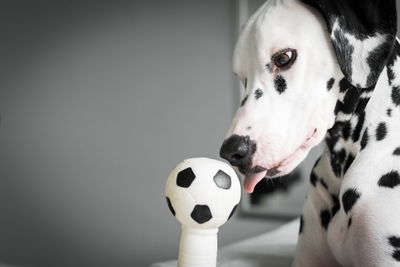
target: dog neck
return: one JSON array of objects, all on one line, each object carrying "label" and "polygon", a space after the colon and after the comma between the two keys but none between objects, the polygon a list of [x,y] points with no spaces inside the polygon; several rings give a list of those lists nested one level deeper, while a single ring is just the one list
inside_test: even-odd
[{"label": "dog neck", "polygon": [[[400,140],[400,57],[400,44],[396,42],[394,49],[383,71],[380,76],[376,85],[372,88],[363,89],[354,87],[344,77],[339,83],[339,98],[337,102],[335,110],[336,118],[334,125],[327,133],[325,140],[326,146],[326,151],[329,155],[331,168],[337,178],[343,178],[354,160],[370,143],[377,142],[382,142],[388,138],[395,140]],[[399,141],[392,146],[400,146],[400,141]]]}]

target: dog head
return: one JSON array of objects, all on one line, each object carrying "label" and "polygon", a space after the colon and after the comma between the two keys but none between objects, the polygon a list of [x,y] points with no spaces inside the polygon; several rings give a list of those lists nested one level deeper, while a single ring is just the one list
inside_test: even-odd
[{"label": "dog head", "polygon": [[[303,3],[298,0],[269,0],[251,17],[243,28],[236,45],[233,58],[233,70],[242,82],[245,90],[243,99],[219,153],[246,176],[244,184],[245,191],[252,192],[256,184],[265,177],[275,177],[290,173],[306,156],[310,149],[322,141],[328,129],[332,127],[337,119],[339,111],[338,103],[346,105],[345,97],[352,98],[345,113],[351,113],[356,98],[364,91],[373,89],[390,53],[395,40],[396,24],[395,2],[391,0],[386,1],[369,1],[374,5],[366,5],[363,1],[307,0]],[[356,16],[347,21],[346,17],[351,15]]]}]

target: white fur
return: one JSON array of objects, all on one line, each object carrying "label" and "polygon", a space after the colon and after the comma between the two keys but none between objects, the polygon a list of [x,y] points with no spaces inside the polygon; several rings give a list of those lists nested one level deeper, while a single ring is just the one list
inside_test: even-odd
[{"label": "white fur", "polygon": [[[333,112],[338,92],[336,87],[330,91],[326,90],[327,81],[333,76],[337,82],[342,74],[337,65],[335,56],[332,46],[327,46],[329,37],[320,18],[295,0],[280,0],[275,4],[271,1],[267,1],[249,20],[243,29],[235,48],[233,61],[234,71],[243,82],[247,78],[247,88],[245,94],[249,95],[247,102],[243,107],[239,108],[227,135],[249,135],[257,144],[257,149],[252,165],[258,165],[269,169],[281,165],[281,175],[288,173],[303,160],[311,148],[322,140],[327,129],[333,125],[334,119]],[[291,68],[280,73],[287,82],[287,89],[283,94],[278,94],[274,87],[274,76],[278,73],[269,73],[266,68],[266,64],[271,62],[271,57],[275,52],[287,48],[297,48],[298,56],[296,61]],[[318,130],[314,139],[305,148],[299,148],[314,128]],[[256,100],[253,92],[258,88],[262,89],[264,94],[260,99]]]}]

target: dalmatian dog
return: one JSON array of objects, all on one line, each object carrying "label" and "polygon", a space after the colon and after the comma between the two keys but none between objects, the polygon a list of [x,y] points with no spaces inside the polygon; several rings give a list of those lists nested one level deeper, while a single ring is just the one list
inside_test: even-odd
[{"label": "dalmatian dog", "polygon": [[310,187],[300,221],[299,238],[293,266],[299,267],[376,266],[400,266],[400,46],[396,36],[396,5],[394,0],[267,0],[248,21],[243,28],[234,50],[233,65],[234,72],[241,80],[245,89],[244,97],[220,150],[221,157],[227,160],[245,176],[243,186],[246,191],[251,192],[260,180],[273,178],[290,173],[306,156],[310,149],[324,140],[325,149],[313,168],[310,178]]}]

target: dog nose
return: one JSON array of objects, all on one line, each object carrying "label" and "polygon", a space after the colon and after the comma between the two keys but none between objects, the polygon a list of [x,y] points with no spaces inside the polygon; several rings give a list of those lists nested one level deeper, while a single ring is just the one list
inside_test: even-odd
[{"label": "dog nose", "polygon": [[222,145],[220,151],[220,156],[228,161],[231,165],[236,166],[242,165],[249,164],[251,160],[251,156],[254,154],[255,148],[255,144],[251,142],[249,136],[232,135],[232,136],[225,140]]}]

